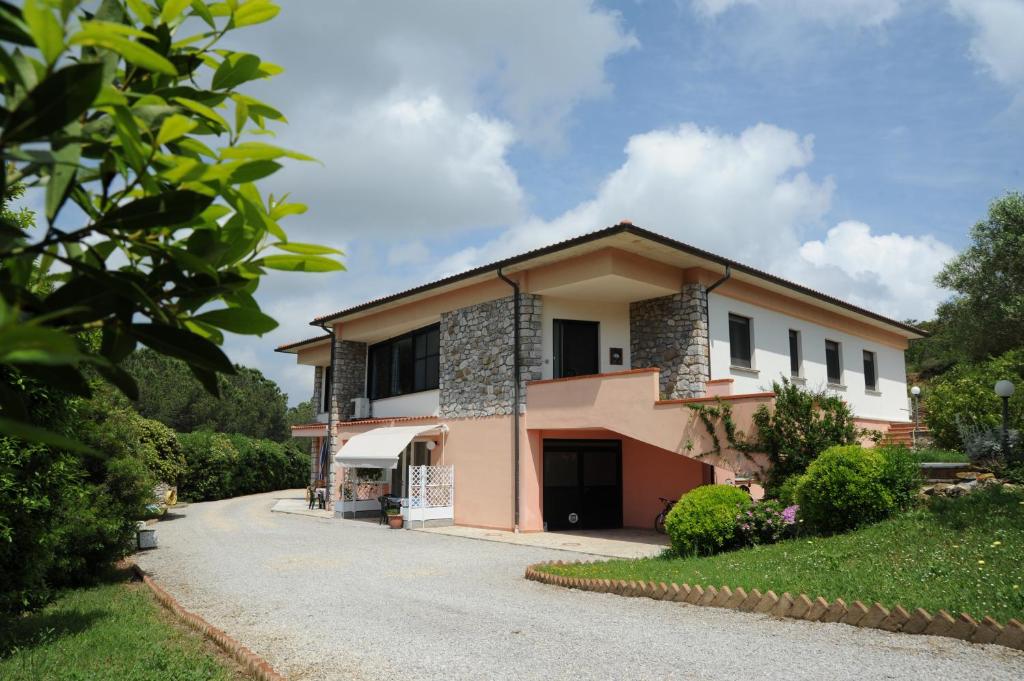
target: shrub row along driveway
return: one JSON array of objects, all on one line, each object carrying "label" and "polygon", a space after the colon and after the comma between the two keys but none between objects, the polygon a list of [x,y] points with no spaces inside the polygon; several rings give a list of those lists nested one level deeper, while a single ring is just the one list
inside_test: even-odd
[{"label": "shrub row along driveway", "polygon": [[974,646],[949,639],[895,635],[844,626],[776,620],[763,616],[560,589],[523,580],[525,565],[547,559],[587,559],[578,554],[425,533],[391,531],[372,524],[269,513],[277,495],[266,494],[192,505],[158,526],[161,548],[138,556],[138,562],[185,605],[255,650],[292,679],[639,679],[662,678],[697,679],[777,678],[794,679],[935,678],[1020,679],[1024,673],[1024,655],[1000,647]]}]

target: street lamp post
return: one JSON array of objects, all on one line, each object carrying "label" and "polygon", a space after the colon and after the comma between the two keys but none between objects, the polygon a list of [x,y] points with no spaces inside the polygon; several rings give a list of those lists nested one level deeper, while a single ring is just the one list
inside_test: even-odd
[{"label": "street lamp post", "polygon": [[921,392],[921,388],[915,385],[911,389],[911,393],[913,397],[914,415],[914,428],[912,434],[912,446],[916,449],[916,443],[917,433],[919,429],[919,399]]},{"label": "street lamp post", "polygon": [[995,392],[1002,400],[1002,421],[1001,444],[1004,458],[1009,458],[1009,398],[1015,393],[1015,386],[1010,380],[1000,380],[995,385]]}]

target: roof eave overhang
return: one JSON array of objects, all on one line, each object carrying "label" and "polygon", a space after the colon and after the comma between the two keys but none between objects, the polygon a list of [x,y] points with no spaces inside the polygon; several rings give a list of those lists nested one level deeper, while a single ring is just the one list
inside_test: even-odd
[{"label": "roof eave overhang", "polygon": [[795,293],[816,305],[824,305],[841,314],[857,316],[875,326],[898,330],[899,334],[911,339],[925,338],[930,334],[924,330],[883,316],[793,282],[727,258],[628,223],[620,223],[613,226],[473,269],[314,319],[309,325],[321,328],[354,316],[406,300],[411,301],[422,294],[438,293],[487,279],[499,270],[508,275],[530,267],[532,262],[553,254],[622,234],[627,234],[648,240],[718,266],[724,271],[727,266],[733,271],[786,290],[790,294]]}]

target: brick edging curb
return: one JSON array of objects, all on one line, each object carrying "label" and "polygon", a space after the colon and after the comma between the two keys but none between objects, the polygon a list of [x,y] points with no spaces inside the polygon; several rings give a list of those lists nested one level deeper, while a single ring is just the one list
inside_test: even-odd
[{"label": "brick edging curb", "polygon": [[286,677],[275,671],[267,661],[218,628],[212,626],[200,616],[187,610],[171,595],[158,584],[141,568],[133,562],[128,562],[129,566],[136,576],[149,588],[159,603],[168,609],[185,624],[213,642],[240,665],[246,672],[259,681],[287,681]]},{"label": "brick edging curb", "polygon": [[565,565],[584,564],[597,561],[556,561],[548,563],[539,563],[528,566],[525,575],[526,579],[556,586],[629,597],[639,597],[730,609],[808,621],[833,622],[888,631],[949,637],[974,643],[991,643],[1024,651],[1024,624],[1013,618],[1003,625],[987,615],[979,621],[964,612],[957,619],[941,609],[934,616],[921,607],[909,612],[899,605],[889,609],[877,602],[867,607],[857,600],[848,606],[840,597],[831,603],[822,597],[811,598],[804,594],[793,596],[786,592],[780,596],[771,591],[763,593],[754,588],[748,593],[742,588],[719,587],[682,584],[569,577],[542,572],[539,568],[549,565]]}]

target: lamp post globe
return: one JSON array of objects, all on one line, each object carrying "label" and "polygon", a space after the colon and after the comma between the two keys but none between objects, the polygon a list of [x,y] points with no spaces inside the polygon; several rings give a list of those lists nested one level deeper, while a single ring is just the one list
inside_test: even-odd
[{"label": "lamp post globe", "polygon": [[915,385],[911,389],[911,393],[915,398],[919,397],[921,392],[921,388],[920,387]]},{"label": "lamp post globe", "polygon": [[1015,394],[1015,386],[1010,380],[1000,380],[995,385],[995,392],[1000,398],[1007,399]]},{"label": "lamp post globe", "polygon": [[1002,399],[1002,415],[1001,448],[1004,457],[1010,457],[1009,446],[1009,400],[1015,391],[1015,386],[1011,381],[1003,379],[997,382],[994,388],[996,395]]},{"label": "lamp post globe", "polygon": [[913,405],[914,427],[911,434],[912,442],[912,446],[916,449],[917,441],[917,435],[919,428],[919,399],[921,392],[921,387],[914,385],[910,391],[913,397]]}]

